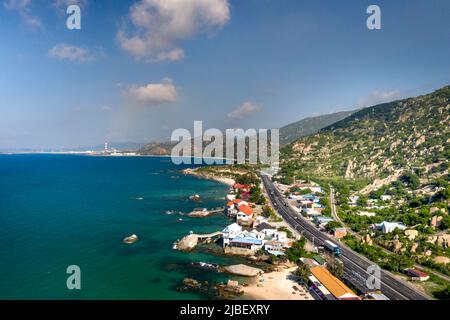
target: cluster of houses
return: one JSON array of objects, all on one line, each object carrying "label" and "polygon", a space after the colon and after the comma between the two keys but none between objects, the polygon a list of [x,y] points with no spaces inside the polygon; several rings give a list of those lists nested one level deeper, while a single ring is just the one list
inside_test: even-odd
[{"label": "cluster of houses", "polygon": [[254,205],[249,202],[251,195],[251,186],[243,184],[235,183],[230,189],[231,193],[226,196],[226,200],[228,201],[226,205],[226,211],[228,216],[236,219],[237,224],[245,226],[251,226],[256,218],[256,216],[254,213]]},{"label": "cluster of houses", "polygon": [[269,253],[276,255],[280,255],[284,254],[284,250],[292,245],[291,241],[287,237],[286,232],[278,230],[267,222],[266,218],[257,215],[254,211],[255,206],[248,201],[251,195],[251,186],[236,183],[231,188],[231,193],[226,196],[227,202],[226,207],[227,215],[236,221],[222,230],[222,236],[224,252],[228,254],[251,255],[255,254],[258,250],[264,250]]},{"label": "cluster of houses", "polygon": [[[320,202],[321,197],[316,194],[321,194],[323,191],[321,187],[317,185],[311,184],[293,184],[289,189],[288,199],[297,201],[297,207],[301,212],[305,214],[309,217],[313,217],[321,215],[325,208]],[[304,189],[310,192],[307,194],[303,194]]]},{"label": "cluster of houses", "polygon": [[261,219],[260,219],[258,224],[252,228],[245,228],[237,223],[233,223],[222,230],[222,236],[224,252],[228,254],[251,255],[262,249],[271,254],[277,255],[283,255],[286,248],[290,247],[293,243],[288,238],[286,232],[277,230],[277,229]]},{"label": "cluster of houses", "polygon": [[[392,196],[390,195],[381,195],[379,199],[368,199],[366,204],[365,207],[370,208],[376,209],[380,209],[385,208],[385,206],[377,204],[378,200],[380,200],[383,202],[388,202],[392,200]],[[358,206],[358,202],[360,198],[358,195],[353,195],[349,197],[348,201],[348,205],[351,207],[356,207]]]}]

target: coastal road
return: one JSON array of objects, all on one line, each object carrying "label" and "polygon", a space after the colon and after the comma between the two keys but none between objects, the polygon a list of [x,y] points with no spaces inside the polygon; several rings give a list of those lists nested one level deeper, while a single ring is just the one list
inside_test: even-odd
[{"label": "coastal road", "polygon": [[[275,209],[291,227],[301,233],[310,241],[319,246],[328,240],[341,247],[341,254],[340,258],[344,265],[344,270],[347,279],[360,288],[365,285],[365,279],[367,279],[372,275],[367,271],[370,266],[376,265],[366,258],[356,253],[347,247],[335,241],[324,233],[320,231],[313,225],[294,211],[287,202],[275,186],[267,175],[261,175],[263,183],[273,205]],[[380,278],[381,286],[380,290],[391,300],[427,300],[428,297],[417,291],[411,286],[385,270],[381,270],[381,274]]]}]

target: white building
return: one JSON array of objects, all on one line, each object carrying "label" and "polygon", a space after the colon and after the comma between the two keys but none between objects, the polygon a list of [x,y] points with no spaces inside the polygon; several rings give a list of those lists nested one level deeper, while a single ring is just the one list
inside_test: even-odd
[{"label": "white building", "polygon": [[235,200],[236,198],[236,194],[229,194],[226,196],[226,200],[231,201]]},{"label": "white building", "polygon": [[359,196],[353,195],[355,196],[350,196],[349,199],[348,203],[350,207],[351,206],[357,206],[357,203],[359,199]]},{"label": "white building", "polygon": [[242,227],[236,223],[233,223],[222,230],[223,243],[223,247],[224,246],[228,245],[231,240],[235,238],[240,234],[242,233]]},{"label": "white building", "polygon": [[390,195],[383,195],[379,198],[383,201],[390,201],[392,198],[392,196]]},{"label": "white building", "polygon": [[381,223],[376,225],[376,228],[386,234],[391,232],[398,228],[398,229],[402,230],[406,230],[404,229],[408,228],[404,225],[398,222],[390,222],[384,221]]}]

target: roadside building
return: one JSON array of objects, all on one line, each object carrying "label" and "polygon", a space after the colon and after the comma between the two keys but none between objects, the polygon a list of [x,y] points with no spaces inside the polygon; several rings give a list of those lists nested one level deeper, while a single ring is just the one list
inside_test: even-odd
[{"label": "roadside building", "polygon": [[406,270],[406,274],[410,277],[411,277],[411,280],[420,281],[426,281],[429,279],[429,275],[426,273],[420,270],[413,268],[411,268]]},{"label": "roadside building", "polygon": [[302,212],[306,213],[307,216],[311,218],[318,217],[316,216],[321,216],[322,213],[316,209],[306,208],[307,209],[302,209]]},{"label": "roadside building", "polygon": [[330,217],[322,216],[317,216],[312,220],[318,225],[325,225],[330,222],[335,220]]},{"label": "roadside building", "polygon": [[310,288],[310,292],[315,299],[318,300],[337,300],[327,288],[313,275],[311,273],[308,277]]},{"label": "roadside building", "polygon": [[301,259],[300,257],[300,262],[305,265],[309,267],[309,268],[314,267],[319,265],[319,263],[314,260],[314,259],[302,257]]},{"label": "roadside building", "polygon": [[348,232],[346,228],[334,228],[333,231],[333,236],[338,239],[340,239],[344,238],[347,234]]},{"label": "roadside building", "polygon": [[314,255],[313,258],[314,261],[316,261],[317,265],[323,265],[325,264],[325,260],[321,257],[323,256],[318,255]]},{"label": "roadside building", "polygon": [[390,300],[389,298],[380,292],[368,292],[370,293],[366,293],[364,297],[364,300]]},{"label": "roadside building", "polygon": [[340,280],[332,275],[327,269],[321,266],[317,266],[310,269],[311,274],[316,279],[326,288],[328,292],[330,292],[335,299],[340,300],[360,300],[362,299],[358,296]]}]

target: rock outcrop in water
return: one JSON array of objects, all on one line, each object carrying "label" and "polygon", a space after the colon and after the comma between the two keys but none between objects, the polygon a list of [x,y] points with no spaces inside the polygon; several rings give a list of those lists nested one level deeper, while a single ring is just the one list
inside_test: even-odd
[{"label": "rock outcrop in water", "polygon": [[197,246],[198,242],[198,236],[194,234],[191,234],[187,236],[178,241],[175,245],[174,248],[181,251],[191,251]]},{"label": "rock outcrop in water", "polygon": [[137,235],[134,234],[130,236],[123,239],[123,243],[127,244],[131,244],[136,242],[137,240],[138,242],[138,238]]}]

